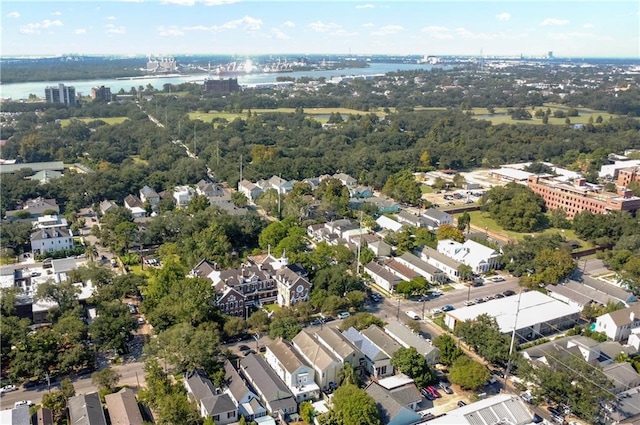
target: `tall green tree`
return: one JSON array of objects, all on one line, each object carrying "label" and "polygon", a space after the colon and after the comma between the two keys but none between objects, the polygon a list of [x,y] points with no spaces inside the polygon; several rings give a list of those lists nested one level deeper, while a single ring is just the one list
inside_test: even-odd
[{"label": "tall green tree", "polygon": [[341,425],[360,425],[364,424],[373,425],[380,425],[381,421],[376,403],[364,390],[350,384],[346,384],[339,387],[334,393],[332,399],[333,408],[332,413]]},{"label": "tall green tree", "polygon": [[473,390],[481,387],[489,379],[490,375],[488,369],[484,366],[465,355],[462,355],[454,361],[450,369],[449,377],[452,383],[459,385],[464,389]]},{"label": "tall green tree", "polygon": [[415,347],[406,348],[402,347],[393,354],[391,360],[391,364],[397,369],[411,378],[413,378],[417,385],[421,388],[438,380],[434,372],[430,367],[425,357],[418,353]]}]

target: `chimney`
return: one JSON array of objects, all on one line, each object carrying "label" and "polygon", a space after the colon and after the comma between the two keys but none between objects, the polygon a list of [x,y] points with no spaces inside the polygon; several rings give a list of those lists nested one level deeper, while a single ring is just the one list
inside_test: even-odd
[{"label": "chimney", "polygon": [[629,316],[630,322],[634,322],[635,318],[635,313],[632,311]]},{"label": "chimney", "polygon": [[578,178],[574,180],[574,185],[579,187],[584,186],[585,186],[586,182],[586,179],[582,178]]}]

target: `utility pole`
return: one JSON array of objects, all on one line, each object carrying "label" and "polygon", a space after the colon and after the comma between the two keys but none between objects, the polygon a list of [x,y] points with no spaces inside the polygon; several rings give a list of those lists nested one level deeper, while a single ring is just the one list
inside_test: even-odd
[{"label": "utility pole", "polygon": [[359,223],[360,227],[359,236],[359,242],[357,248],[357,265],[356,274],[359,275],[360,265],[361,246],[362,244],[362,216],[363,212],[361,211],[360,211],[360,218]]},{"label": "utility pole", "polygon": [[510,370],[512,354],[514,349],[516,332],[517,326],[517,322],[520,308],[520,304],[521,300],[522,290],[520,290],[518,297],[516,310],[511,338],[509,353],[509,356],[505,373],[504,382],[505,380],[505,387]]},{"label": "utility pole", "polygon": [[194,147],[193,154],[195,158],[196,156],[196,127],[194,123],[194,137],[193,137]]}]

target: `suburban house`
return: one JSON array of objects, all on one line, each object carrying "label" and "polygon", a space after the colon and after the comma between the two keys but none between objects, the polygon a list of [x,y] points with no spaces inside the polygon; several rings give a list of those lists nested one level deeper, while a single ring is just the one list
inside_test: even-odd
[{"label": "suburban house", "polygon": [[205,373],[201,371],[196,370],[185,374],[184,384],[190,398],[196,402],[200,414],[203,418],[212,417],[216,424],[224,425],[237,422],[238,418],[238,411],[237,407],[229,395],[217,390]]},{"label": "suburban house", "polygon": [[239,416],[243,416],[248,421],[252,421],[256,419],[267,415],[267,411],[260,403],[259,397],[248,388],[245,382],[241,377],[236,369],[229,360],[225,360],[224,364],[225,376],[225,384],[226,388],[224,390],[233,400],[235,404],[238,408]]},{"label": "suburban house", "polygon": [[286,180],[274,175],[270,179],[266,180],[260,180],[256,182],[256,186],[260,188],[264,192],[270,189],[274,189],[281,194],[287,194],[293,190],[293,184]]},{"label": "suburban house", "polygon": [[601,332],[614,341],[624,341],[628,339],[631,333],[631,330],[640,326],[640,303],[638,303],[626,308],[599,316],[596,320],[596,325],[594,330],[597,332]]},{"label": "suburban house", "polygon": [[240,360],[240,372],[251,386],[257,393],[267,410],[273,414],[277,414],[283,418],[289,414],[297,412],[297,404],[293,395],[286,385],[260,355],[254,353],[250,353]]},{"label": "suburban house", "polygon": [[357,371],[362,369],[364,365],[364,355],[355,344],[354,344],[339,331],[337,327],[325,326],[318,330],[314,334],[315,338],[343,365],[348,363]]},{"label": "suburban house", "polygon": [[429,226],[430,230],[435,230],[439,227],[445,224],[453,225],[454,220],[452,215],[446,212],[434,208],[430,208],[422,213],[422,216],[428,220]]},{"label": "suburban house", "polygon": [[100,210],[103,215],[107,213],[109,211],[117,207],[117,203],[107,200],[103,200],[99,205]]},{"label": "suburban house", "polygon": [[354,198],[358,199],[369,198],[373,196],[374,194],[373,190],[371,188],[364,186],[358,186],[352,187],[348,186],[349,192],[351,197]]},{"label": "suburban house", "polygon": [[134,392],[130,389],[126,387],[115,393],[105,395],[105,402],[111,425],[143,425],[143,420],[139,406]]},{"label": "suburban house", "polygon": [[429,283],[440,284],[446,282],[447,276],[443,271],[432,265],[422,260],[413,254],[405,251],[400,257],[395,258],[396,261],[406,267],[414,271],[426,279]]},{"label": "suburban house", "polygon": [[124,200],[124,205],[131,213],[134,218],[139,218],[146,217],[147,213],[142,200],[133,194],[129,194]]},{"label": "suburban house", "polygon": [[419,410],[423,397],[416,385],[413,379],[404,374],[400,373],[393,376],[381,379],[377,383],[389,392],[391,396],[399,402],[413,411]]},{"label": "suburban house", "polygon": [[247,180],[243,180],[238,183],[238,191],[244,194],[249,202],[254,203],[262,195],[263,191],[262,189],[251,182]]},{"label": "suburban house", "polygon": [[206,180],[200,180],[196,185],[196,194],[207,197],[210,205],[218,205],[229,204],[231,201],[231,195],[228,190],[225,190],[220,184],[204,181]]},{"label": "suburban house", "polygon": [[438,252],[470,267],[474,273],[484,273],[499,267],[499,258],[500,254],[491,248],[471,240],[466,240],[463,244],[450,239],[446,239],[438,241],[437,248]]},{"label": "suburban house", "polygon": [[[391,363],[391,356],[400,346],[380,329],[373,325],[367,329],[359,331],[352,327],[343,332],[343,335],[359,349],[364,355],[365,362],[364,367],[368,374],[378,379],[388,376],[393,375],[394,369]],[[378,333],[372,328],[376,328],[380,331]],[[382,344],[381,348],[378,344]]]},{"label": "suburban house", "polygon": [[376,240],[376,241],[368,243],[368,248],[378,257],[391,256],[392,247],[388,244],[382,240]]},{"label": "suburban house", "polygon": [[139,194],[140,199],[143,203],[148,202],[151,207],[153,211],[157,211],[159,202],[160,202],[160,197],[158,193],[147,185],[140,189]]},{"label": "suburban house", "polygon": [[63,176],[64,175],[60,172],[52,170],[41,170],[26,179],[37,181],[41,184],[46,184]]},{"label": "suburban house", "polygon": [[315,335],[302,329],[291,341],[293,347],[302,357],[307,363],[311,365],[315,372],[315,381],[323,391],[337,385],[339,379],[339,374],[343,367],[342,363],[319,341]]},{"label": "suburban house", "polygon": [[199,277],[206,278],[212,280],[214,275],[216,271],[219,271],[219,265],[210,263],[207,259],[202,259],[197,265],[193,267],[189,273],[189,277]]},{"label": "suburban house", "polygon": [[427,227],[428,223],[422,216],[416,215],[404,210],[399,212],[396,216],[398,222],[404,225],[410,226],[418,228]]},{"label": "suburban house", "polygon": [[459,282],[460,276],[458,269],[462,263],[459,262],[443,254],[428,246],[424,246],[419,252],[421,259],[441,270],[446,274],[449,279],[455,282]]},{"label": "suburban house", "polygon": [[[422,418],[419,414],[409,407],[407,407],[405,396],[410,393],[407,391],[392,391],[373,381],[365,389],[366,393],[375,400],[378,409],[381,422],[386,425],[413,425],[419,423]],[[417,389],[415,391],[420,395]],[[415,384],[412,385],[415,389]]]},{"label": "suburban house", "polygon": [[320,394],[320,389],[314,380],[314,371],[312,367],[305,362],[303,358],[282,339],[279,339],[266,346],[266,351],[264,356],[265,360],[288,387],[298,403],[309,400],[318,398]]},{"label": "suburban house", "polygon": [[54,212],[57,214],[61,211],[55,199],[48,199],[41,197],[37,198],[28,200],[23,203],[21,209],[8,211],[6,213],[6,217],[9,219],[14,219],[19,218],[21,214],[28,214],[28,219],[34,219],[41,216],[46,212]]},{"label": "suburban house", "polygon": [[378,209],[379,214],[391,213],[392,214],[397,213],[401,210],[401,206],[396,202],[390,199],[385,199],[375,196],[373,196],[369,198],[368,197],[367,202],[374,204]]},{"label": "suburban house", "polygon": [[403,227],[401,223],[389,217],[382,215],[376,219],[376,223],[383,229],[390,230],[394,232],[396,232],[400,231]]},{"label": "suburban house", "polygon": [[398,276],[403,280],[408,281],[420,276],[417,272],[401,263],[394,258],[396,257],[385,260],[382,264],[385,268],[394,274]]},{"label": "suburban house", "polygon": [[275,280],[276,280],[278,295],[278,305],[289,307],[299,302],[308,301],[310,292],[312,285],[310,281],[306,278],[306,272],[299,267],[284,267],[276,271]]},{"label": "suburban house", "polygon": [[355,188],[357,185],[357,180],[347,174],[343,173],[337,173],[332,176],[331,177],[338,180],[345,186],[348,188]]},{"label": "suburban house", "polygon": [[31,234],[30,239],[32,252],[35,254],[43,254],[63,250],[69,250],[74,248],[74,243],[73,238],[69,230],[61,228],[47,228],[43,229],[40,229]]},{"label": "suburban house", "polygon": [[57,215],[45,215],[37,218],[33,225],[34,229],[59,228],[68,228],[68,223],[66,219]]},{"label": "suburban house", "polygon": [[423,355],[430,365],[435,365],[439,360],[440,350],[431,343],[431,342],[421,337],[406,326],[406,325],[399,321],[391,321],[385,326],[384,331],[396,341],[405,348],[414,347],[419,354]]},{"label": "suburban house", "polygon": [[176,207],[186,207],[195,195],[194,189],[189,186],[184,185],[182,186],[177,186],[174,188],[173,195],[176,203]]},{"label": "suburban house", "polygon": [[364,266],[365,271],[375,283],[380,288],[388,293],[393,293],[398,283],[402,282],[404,279],[393,273],[383,266],[374,261],[371,261]]},{"label": "suburban house", "polygon": [[100,400],[98,393],[94,392],[87,394],[82,394],[71,397],[68,401],[68,408],[70,423],[76,425],[107,425],[106,418]]}]

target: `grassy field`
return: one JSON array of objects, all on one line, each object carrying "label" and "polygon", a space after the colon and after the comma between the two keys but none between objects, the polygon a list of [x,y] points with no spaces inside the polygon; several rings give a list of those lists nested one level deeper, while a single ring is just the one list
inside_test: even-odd
[{"label": "grassy field", "polygon": [[119,124],[123,122],[129,118],[127,117],[113,117],[101,118],[85,117],[80,118],[64,119],[60,120],[62,128],[67,126],[73,120],[78,120],[86,123],[89,122],[99,120],[104,122],[110,125],[115,124]]},{"label": "grassy field", "polygon": [[[385,114],[382,110],[366,112],[345,108],[304,108],[304,114],[321,122],[327,122],[327,116],[333,113],[340,113],[344,119],[349,115],[365,115],[373,112],[380,117],[383,117]],[[192,120],[199,119],[205,122],[209,122],[215,118],[223,118],[231,121],[237,117],[246,118],[249,109],[241,113],[218,112],[216,111],[206,113],[200,112],[190,112],[188,117]],[[295,108],[278,108],[276,109],[251,109],[252,113],[262,114],[267,113],[295,113]]]},{"label": "grassy field", "polygon": [[521,240],[527,235],[535,235],[555,233],[560,233],[568,240],[575,240],[580,241],[582,248],[591,248],[593,245],[579,238],[572,229],[558,229],[554,228],[546,229],[542,232],[530,233],[524,233],[509,231],[505,230],[496,223],[493,219],[489,217],[489,214],[481,211],[468,212],[471,218],[471,224],[481,228],[486,228],[491,231],[502,234],[513,240]]}]

